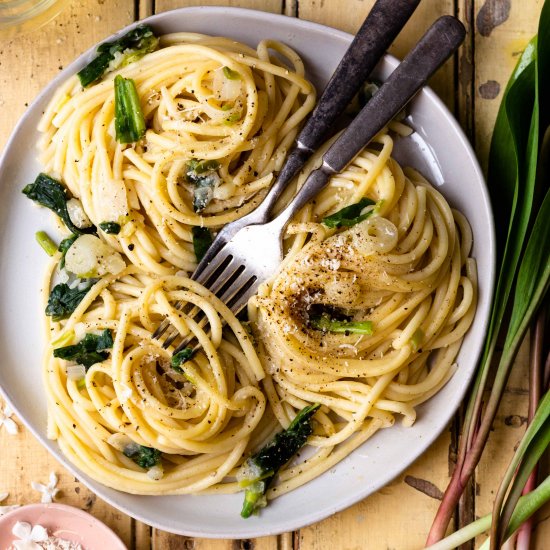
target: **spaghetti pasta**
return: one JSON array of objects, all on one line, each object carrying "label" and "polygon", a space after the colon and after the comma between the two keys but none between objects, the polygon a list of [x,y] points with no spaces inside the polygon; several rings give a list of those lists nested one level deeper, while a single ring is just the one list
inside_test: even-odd
[{"label": "spaghetti pasta", "polygon": [[[319,402],[308,452],[282,469],[267,494],[269,499],[296,488],[324,472],[381,429],[392,425],[399,416],[408,427],[415,421],[415,407],[435,394],[458,368],[455,359],[475,312],[477,287],[470,226],[418,172],[403,170],[391,156],[394,133],[407,131],[401,122],[384,131],[295,218],[284,237],[285,258],[278,273],[248,303],[248,322],[242,323],[215,295],[187,277],[196,265],[192,227],[218,228],[253,209],[262,200],[315,97],[300,58],[285,45],[264,40],[256,50],[222,38],[180,33],[161,37],[162,48],[117,72],[135,81],[147,127],[144,139],[128,147],[115,140],[113,75],[85,90],[72,77],[58,90],[42,120],[41,158],[47,172],[62,179],[94,225],[107,221],[120,224],[120,233],[100,233],[101,241],[113,249],[108,266],[121,266],[84,284],[82,275],[66,287],[81,292],[73,311],[59,320],[46,318],[45,386],[48,398],[49,432],[69,459],[91,477],[111,487],[137,494],[181,494],[238,492],[237,473],[245,458],[265,445],[307,405]],[[53,355],[54,350],[84,341],[95,342],[106,331],[113,336],[112,348],[94,348],[91,363],[79,376],[71,362]],[[160,321],[166,317],[182,339],[194,339],[182,362],[151,336]],[[62,251],[53,256],[44,286],[44,305],[51,303],[51,284],[68,275],[60,267]],[[326,220],[352,205],[360,215],[332,225]],[[205,175],[209,178],[207,195],[196,196],[197,181]]]},{"label": "spaghetti pasta", "polygon": [[[108,243],[145,271],[167,276],[180,269],[191,272],[196,265],[190,227],[199,226],[217,228],[249,212],[261,202],[295,137],[301,122],[315,103],[315,89],[304,77],[304,66],[297,54],[281,43],[265,40],[255,50],[230,40],[186,33],[178,33],[161,37],[162,48],[116,72],[134,81],[142,101],[147,130],[144,140],[129,147],[115,140],[113,75],[84,91],[75,75],[59,88],[42,118],[39,128],[42,133],[40,158],[45,171],[62,179],[72,194],[80,200],[91,221],[96,225],[105,221],[123,222],[120,235],[105,237]],[[187,165],[193,159],[213,162],[216,167],[211,200],[200,212],[193,208],[193,185],[186,176]],[[284,64],[276,55],[281,56],[289,65]]]},{"label": "spaghetti pasta", "polygon": [[[387,133],[375,139],[379,149],[366,150],[341,174],[333,178],[330,184],[287,230],[292,239],[281,270],[273,280],[263,285],[249,304],[250,317],[260,343],[260,356],[271,381],[264,382],[271,407],[282,425],[287,425],[295,410],[314,402],[322,404],[316,434],[307,442],[317,450],[307,463],[282,475],[284,483],[277,488],[277,496],[296,487],[330,468],[379,429],[394,424],[396,415],[402,416],[404,425],[411,426],[416,418],[415,407],[428,399],[441,388],[457,369],[455,359],[463,338],[473,319],[476,303],[476,273],[474,260],[469,257],[472,235],[468,223],[460,213],[451,209],[440,193],[415,171],[402,169],[390,156],[394,140]],[[352,227],[334,231],[319,222],[340,205],[354,203],[365,195],[377,202],[376,213]],[[319,330],[314,322],[320,311],[346,318],[341,331]],[[368,320],[371,334],[345,329]]]}]

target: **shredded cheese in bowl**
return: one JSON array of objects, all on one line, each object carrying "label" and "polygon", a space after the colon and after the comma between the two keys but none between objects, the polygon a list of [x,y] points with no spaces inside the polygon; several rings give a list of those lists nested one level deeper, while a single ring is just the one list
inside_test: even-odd
[{"label": "shredded cheese in bowl", "polygon": [[37,524],[33,526],[29,523],[21,521],[17,521],[12,528],[12,534],[19,539],[15,540],[9,550],[38,550],[42,549],[47,550],[85,550],[82,545],[50,534],[44,526]]}]

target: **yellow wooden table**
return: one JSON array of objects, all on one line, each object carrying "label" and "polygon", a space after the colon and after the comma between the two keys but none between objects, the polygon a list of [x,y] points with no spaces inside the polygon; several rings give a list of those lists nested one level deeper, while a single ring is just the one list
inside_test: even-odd
[{"label": "yellow wooden table", "polygon": [[[456,425],[451,425],[424,456],[383,490],[347,510],[298,532],[248,541],[193,539],[167,534],[136,521],[101,501],[53,459],[23,427],[14,437],[0,429],[0,492],[11,493],[3,505],[15,503],[25,504],[40,501],[40,494],[31,487],[31,481],[47,482],[50,471],[58,473],[60,491],[55,500],[87,510],[115,530],[130,549],[137,549],[284,550],[418,549],[422,546],[452,469],[456,440]],[[30,102],[47,82],[78,54],[130,22],[158,12],[185,6],[207,4],[239,6],[274,12],[315,21],[354,33],[368,12],[374,0],[73,0],[68,8],[51,23],[29,35],[0,43],[0,149]],[[390,51],[401,57],[437,16],[454,13],[470,31],[462,50],[439,73],[431,84],[455,114],[470,138],[485,170],[493,123],[507,79],[520,53],[536,30],[542,0],[424,0]],[[527,413],[527,370],[528,348],[526,344],[520,353],[484,456],[475,474],[475,486],[464,512],[471,517],[479,517],[489,512],[498,481],[524,431]],[[550,506],[538,514],[533,549],[550,549]],[[481,537],[476,542],[476,548],[485,539]]]}]

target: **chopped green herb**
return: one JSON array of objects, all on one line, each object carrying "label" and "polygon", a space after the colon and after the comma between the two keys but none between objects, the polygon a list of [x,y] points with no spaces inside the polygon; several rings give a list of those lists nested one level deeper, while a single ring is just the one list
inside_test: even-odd
[{"label": "chopped green herb", "polygon": [[145,134],[146,126],[135,82],[131,79],[126,79],[119,75],[114,78],[115,102],[115,121],[116,139],[121,143],[133,143],[138,141]]},{"label": "chopped green herb", "polygon": [[[97,49],[98,56],[78,73],[78,76],[82,86],[87,87],[102,78],[109,69],[113,70],[118,67],[127,65],[143,57],[144,55],[157,49],[159,41],[151,29],[148,25],[139,25],[114,42],[106,42],[100,45]],[[114,67],[111,63],[115,58],[117,53],[124,54],[119,57],[118,64]]]},{"label": "chopped green herb", "polygon": [[192,229],[193,242],[193,246],[197,261],[199,263],[211,245],[213,241],[212,236],[209,229],[205,227],[194,226]]},{"label": "chopped green herb", "polygon": [[96,229],[94,226],[80,229],[74,225],[70,218],[67,207],[67,202],[70,198],[65,188],[60,182],[44,173],[40,173],[33,183],[26,185],[22,191],[27,197],[44,207],[48,208],[58,215],[72,232],[78,234],[91,233],[95,233]]},{"label": "chopped green herb", "polygon": [[189,161],[187,167],[187,171],[186,173],[187,179],[192,181],[198,175],[217,170],[221,164],[216,160],[214,159],[199,161],[197,159],[193,159]]},{"label": "chopped green herb", "polygon": [[206,207],[211,201],[213,197],[213,190],[215,179],[213,178],[203,178],[200,185],[195,188],[193,195],[193,208],[196,213],[200,212],[206,208]]},{"label": "chopped green herb", "polygon": [[368,206],[373,205],[376,203],[368,198],[363,198],[358,202],[343,208],[335,213],[323,219],[322,223],[330,228],[350,227],[366,219],[372,214],[372,210],[370,210],[364,214],[360,213]]},{"label": "chopped green herb", "polygon": [[108,234],[117,234],[119,233],[121,229],[121,225],[119,223],[113,222],[101,222],[98,226],[102,231]]},{"label": "chopped green herb", "polygon": [[223,73],[226,78],[230,80],[239,80],[242,78],[241,77],[240,73],[224,65],[223,69]]},{"label": "chopped green herb", "polygon": [[88,369],[94,364],[102,361],[108,358],[109,354],[104,350],[112,348],[113,344],[113,339],[110,329],[106,329],[99,335],[89,333],[77,344],[54,349],[53,352],[54,357],[74,361],[79,364],[83,365]]},{"label": "chopped green herb", "polygon": [[195,186],[193,193],[193,207],[195,212],[200,212],[209,204],[213,197],[214,188],[219,184],[221,180],[219,175],[216,170],[219,166],[219,162],[215,160],[209,160],[199,161],[193,158],[188,164],[186,170],[186,179]]},{"label": "chopped green herb", "polygon": [[49,256],[53,256],[57,250],[57,246],[47,234],[43,231],[40,231],[35,234],[36,239],[38,243],[42,248]]},{"label": "chopped green herb", "polygon": [[64,239],[59,243],[58,251],[62,252],[60,263],[60,268],[63,269],[65,265],[65,257],[68,250],[78,237],[78,234],[72,234],[71,236]]},{"label": "chopped green herb", "polygon": [[160,463],[161,453],[158,449],[135,444],[130,444],[123,450],[123,454],[134,461],[140,468],[149,469]]},{"label": "chopped green herb", "polygon": [[314,317],[311,317],[309,323],[314,329],[324,331],[322,332],[349,333],[372,335],[373,333],[373,325],[371,321],[363,321],[359,322],[335,320],[326,314]]},{"label": "chopped green herb", "polygon": [[87,293],[94,283],[87,285],[84,289],[80,290],[76,287],[72,289],[65,283],[60,283],[53,288],[50,294],[45,312],[47,316],[51,316],[54,321],[58,321],[69,317]]},{"label": "chopped green herb", "polygon": [[257,512],[259,508],[266,505],[265,494],[271,482],[282,466],[288,462],[303,446],[313,431],[311,423],[311,418],[321,404],[316,403],[302,409],[297,415],[286,430],[279,433],[263,448],[244,462],[237,475],[240,486],[245,488],[245,497],[241,514],[242,518],[247,518],[252,514]]},{"label": "chopped green herb", "polygon": [[191,347],[187,347],[172,356],[171,361],[171,367],[177,372],[184,375],[184,371],[180,366],[189,360],[194,356],[196,352]]},{"label": "chopped green herb", "polygon": [[240,120],[241,118],[241,114],[237,112],[231,114],[227,117],[224,120],[224,124],[227,125],[231,125]]}]

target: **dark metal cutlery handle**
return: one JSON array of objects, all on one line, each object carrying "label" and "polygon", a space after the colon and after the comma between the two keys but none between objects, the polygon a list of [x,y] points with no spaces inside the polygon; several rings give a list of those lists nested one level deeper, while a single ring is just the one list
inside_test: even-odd
[{"label": "dark metal cutlery handle", "polygon": [[331,128],[348,105],[401,30],[419,4],[420,0],[377,0],[343,57],[324,90],[315,108],[297,138],[295,147],[289,155],[275,183],[258,209],[264,213],[263,221],[267,221],[274,205],[283,190],[303,166],[312,153],[318,149],[327,138]]},{"label": "dark metal cutlery handle", "polygon": [[341,172],[381,129],[392,120],[426,83],[429,79],[457,49],[463,41],[465,36],[464,26],[452,16],[443,16],[432,25],[413,49],[398,66],[342,134],[324,154],[322,166],[311,173],[309,177],[290,203],[277,218],[276,222],[286,225],[296,212],[323,189],[332,175]]}]

